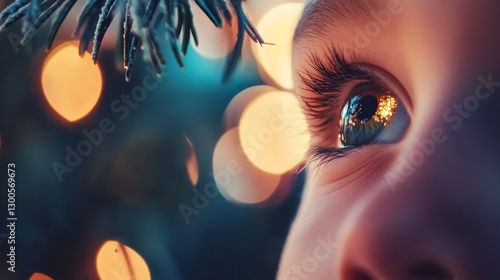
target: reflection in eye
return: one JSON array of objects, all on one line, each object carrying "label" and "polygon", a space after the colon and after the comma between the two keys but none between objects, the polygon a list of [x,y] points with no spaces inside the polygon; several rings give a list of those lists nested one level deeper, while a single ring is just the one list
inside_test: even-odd
[{"label": "reflection in eye", "polygon": [[[403,135],[409,123],[408,115],[404,107],[390,90],[384,88],[380,89],[378,85],[375,86],[368,83],[363,83],[354,88],[351,98],[347,101],[342,110],[340,118],[339,138],[343,147],[366,145],[372,142],[398,142]],[[391,131],[384,132],[384,128],[388,126]],[[389,126],[393,119],[396,125]]]}]

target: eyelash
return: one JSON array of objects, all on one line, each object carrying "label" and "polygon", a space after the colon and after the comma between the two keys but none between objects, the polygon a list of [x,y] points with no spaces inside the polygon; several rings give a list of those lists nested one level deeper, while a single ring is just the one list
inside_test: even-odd
[{"label": "eyelash", "polygon": [[307,156],[307,161],[306,166],[311,162],[316,162],[318,166],[322,166],[334,160],[342,158],[348,154],[349,154],[359,147],[355,147],[339,148],[323,146],[313,146],[309,148]]},{"label": "eyelash", "polygon": [[[307,55],[309,68],[313,69],[313,72],[304,69],[298,72],[299,79],[305,87],[300,89],[316,93],[312,96],[308,97],[301,97],[306,107],[306,114],[312,119],[320,121],[311,127],[316,133],[323,134],[331,133],[331,125],[340,113],[341,102],[343,99],[342,92],[348,83],[355,81],[367,82],[381,91],[389,90],[387,85],[370,69],[360,64],[349,63],[346,59],[332,48],[327,48],[326,53],[327,59],[324,61],[312,52]],[[308,152],[308,162],[317,161],[319,166],[336,159],[340,158],[364,146],[341,148],[325,146],[311,146]],[[336,134],[330,136],[336,137]]]}]

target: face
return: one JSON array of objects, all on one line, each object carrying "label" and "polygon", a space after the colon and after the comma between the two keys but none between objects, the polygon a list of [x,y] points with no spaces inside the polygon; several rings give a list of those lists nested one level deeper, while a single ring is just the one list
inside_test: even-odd
[{"label": "face", "polygon": [[312,138],[306,185],[301,204],[287,240],[278,274],[279,279],[496,279],[500,273],[500,172],[500,109],[500,33],[499,0],[467,0],[319,0],[308,3],[296,32],[293,51],[293,65],[297,95],[307,116]]}]

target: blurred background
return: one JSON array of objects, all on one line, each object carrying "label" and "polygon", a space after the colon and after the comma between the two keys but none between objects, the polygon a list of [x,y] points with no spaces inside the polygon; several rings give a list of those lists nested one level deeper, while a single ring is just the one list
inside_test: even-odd
[{"label": "blurred background", "polygon": [[[124,78],[123,65],[116,39],[119,34],[119,19],[115,19],[107,33],[96,66],[87,52],[82,59],[78,54],[78,41],[73,35],[77,16],[84,2],[78,1],[63,24],[51,51],[46,53],[45,46],[49,24],[45,25],[27,45],[21,45],[21,22],[0,33],[0,141],[1,181],[7,183],[7,163],[16,163],[16,274],[6,271],[7,228],[0,227],[0,279],[139,279],[274,279],[285,239],[299,203],[304,176],[301,170],[309,139],[304,118],[292,93],[290,62],[291,37],[303,6],[302,1],[270,0],[251,0],[244,3],[244,9],[266,41],[275,44],[260,46],[246,37],[242,58],[233,76],[223,84],[222,77],[225,59],[235,42],[236,27],[225,24],[223,30],[215,28],[198,7],[192,3],[195,26],[199,36],[199,46],[190,45],[181,70],[168,48],[162,48],[167,61],[159,78],[140,52],[129,83]],[[0,220],[7,219],[7,190],[2,186]],[[0,10],[11,2],[0,0]]]}]

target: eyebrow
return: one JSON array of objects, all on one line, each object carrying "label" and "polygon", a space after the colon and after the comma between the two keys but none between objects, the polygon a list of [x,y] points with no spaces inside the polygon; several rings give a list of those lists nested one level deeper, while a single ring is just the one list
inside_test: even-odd
[{"label": "eyebrow", "polygon": [[354,0],[313,0],[308,3],[305,8],[302,16],[295,30],[293,41],[295,45],[300,39],[314,39],[323,38],[328,35],[329,28],[334,27],[340,27],[344,24],[354,21],[357,21],[370,18],[369,14],[374,8],[379,6],[376,1]]}]

